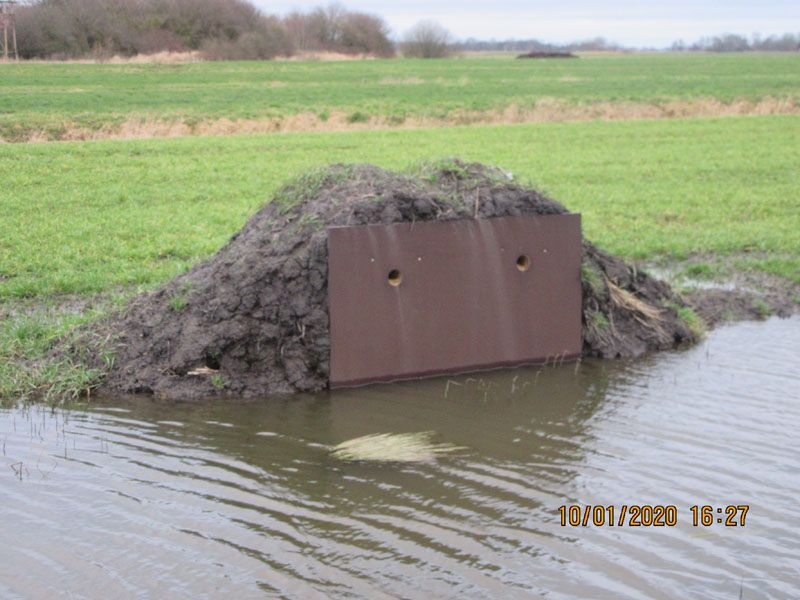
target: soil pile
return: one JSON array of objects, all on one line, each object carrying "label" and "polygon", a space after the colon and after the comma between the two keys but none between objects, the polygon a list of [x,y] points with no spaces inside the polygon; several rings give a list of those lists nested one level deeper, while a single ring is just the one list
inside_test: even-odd
[{"label": "soil pile", "polygon": [[[327,296],[327,227],[558,213],[568,212],[563,206],[535,191],[516,185],[507,173],[480,165],[449,161],[410,176],[388,172],[372,166],[336,166],[306,176],[284,188],[247,223],[217,254],[154,292],[135,299],[124,312],[101,325],[111,336],[111,341],[93,351],[97,361],[113,352],[114,362],[104,382],[105,391],[187,398],[221,394],[243,396],[322,390],[327,387],[329,368],[329,330]],[[584,356],[629,357],[695,340],[695,335],[678,311],[685,310],[682,301],[665,285],[584,241],[582,270],[583,294]]]},{"label": "soil pile", "polygon": [[518,59],[538,59],[561,58],[578,58],[578,56],[569,52],[555,51],[529,51],[531,52],[524,53],[517,56]]}]

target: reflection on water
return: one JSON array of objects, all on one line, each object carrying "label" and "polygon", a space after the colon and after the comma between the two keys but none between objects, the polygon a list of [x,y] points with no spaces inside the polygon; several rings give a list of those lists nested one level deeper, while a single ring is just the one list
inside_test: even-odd
[{"label": "reflection on water", "polygon": [[[651,597],[788,598],[799,594],[800,448],[797,432],[800,421],[800,318],[737,325],[715,331],[701,347],[633,362],[595,362],[372,387],[323,395],[242,403],[166,404],[148,399],[105,402],[67,411],[34,406],[0,410],[0,598],[45,597],[60,594],[88,597],[202,597],[234,592],[240,599],[270,594],[283,597]],[[373,433],[417,432],[434,430],[435,441],[468,448],[427,463],[347,463],[330,458],[329,447],[348,439]],[[557,507],[570,504],[675,504],[679,510],[677,528],[561,527]],[[745,503],[751,506],[745,528],[692,527],[689,506],[706,503],[720,506]]]}]

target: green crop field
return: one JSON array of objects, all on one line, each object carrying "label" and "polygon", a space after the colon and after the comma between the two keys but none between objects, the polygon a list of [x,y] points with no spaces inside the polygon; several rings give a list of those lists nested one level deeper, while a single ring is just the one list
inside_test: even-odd
[{"label": "green crop field", "polygon": [[290,176],[329,162],[368,162],[398,170],[421,160],[452,156],[499,165],[541,188],[573,210],[583,212],[585,234],[613,252],[636,258],[680,257],[699,252],[729,253],[768,252],[785,258],[787,275],[800,269],[800,116],[464,127],[417,130],[290,134],[161,140],[85,142],[0,146],[0,169],[4,181],[0,235],[0,297],[38,296],[70,292],[96,292],[120,285],[150,284],[163,280],[216,250]]},{"label": "green crop field", "polygon": [[[364,128],[358,130],[157,139],[0,144],[0,398],[16,398],[39,388],[67,395],[83,389],[97,376],[78,366],[40,362],[55,339],[81,323],[95,319],[136,291],[157,285],[215,252],[288,178],[333,162],[368,162],[400,171],[423,161],[454,157],[500,166],[583,214],[584,235],[608,250],[630,258],[668,264],[692,256],[695,275],[714,273],[720,256],[728,269],[776,275],[800,285],[800,113],[800,55],[596,55],[569,61],[517,61],[500,57],[441,61],[355,61],[335,63],[201,63],[184,65],[0,64],[0,129],[8,140],[62,138],[73,124],[100,130],[136,118],[187,123],[218,119],[252,119],[314,112],[319,122],[337,112]],[[703,99],[755,102],[766,98],[790,108],[780,115],[460,126],[415,129],[368,128],[376,114],[397,125],[410,117],[533,105],[548,98],[574,106],[602,102],[612,106]]]},{"label": "green crop field", "polygon": [[116,131],[126,122],[148,120],[192,126],[217,119],[241,120],[280,119],[292,115],[306,115],[321,127],[330,119],[348,125],[375,121],[392,126],[424,118],[458,122],[465,114],[497,111],[512,106],[522,111],[553,102],[574,106],[601,102],[658,105],[666,102],[715,99],[724,102],[769,99],[790,103],[788,110],[800,112],[800,55],[786,54],[674,54],[588,55],[575,60],[538,61],[506,58],[473,58],[457,60],[385,60],[329,62],[215,62],[172,65],[144,64],[70,64],[26,63],[0,65],[0,137],[10,142],[31,139],[69,139],[81,131]]}]

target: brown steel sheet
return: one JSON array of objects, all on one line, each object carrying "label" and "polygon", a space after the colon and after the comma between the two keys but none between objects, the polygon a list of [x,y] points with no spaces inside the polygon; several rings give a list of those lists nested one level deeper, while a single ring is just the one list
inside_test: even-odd
[{"label": "brown steel sheet", "polygon": [[332,228],[328,229],[329,261],[329,305],[331,338],[330,387],[340,387],[441,374],[575,358],[581,352],[581,231],[579,214],[562,214]]}]

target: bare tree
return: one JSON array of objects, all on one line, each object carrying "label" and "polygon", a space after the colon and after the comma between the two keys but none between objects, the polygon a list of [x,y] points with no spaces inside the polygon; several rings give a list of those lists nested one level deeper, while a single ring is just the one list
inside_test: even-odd
[{"label": "bare tree", "polygon": [[315,47],[316,43],[308,15],[299,11],[294,11],[283,17],[283,25],[289,37],[293,42],[296,49],[303,51],[316,50],[320,49]]},{"label": "bare tree", "polygon": [[358,53],[371,54],[382,57],[392,57],[395,52],[394,45],[389,37],[390,33],[388,26],[382,18],[373,15],[357,12],[346,12],[339,22],[339,42],[346,51],[352,53]]},{"label": "bare tree", "polygon": [[394,55],[394,47],[389,37],[390,33],[387,25],[379,16],[346,10],[340,4],[332,4],[327,7],[319,7],[306,13],[295,11],[283,18],[283,25],[297,49],[307,51],[326,51],[353,54],[370,54],[387,57]]},{"label": "bare tree", "polygon": [[407,57],[420,58],[441,58],[449,56],[453,40],[450,32],[438,23],[431,21],[420,21],[405,34],[401,47],[403,55]]},{"label": "bare tree", "polygon": [[747,38],[742,35],[726,33],[720,36],[715,36],[707,49],[713,52],[743,52],[749,50],[750,48]]},{"label": "bare tree", "polygon": [[201,46],[202,56],[208,60],[265,60],[274,58],[281,55],[288,56],[293,53],[293,46],[281,22],[277,17],[271,16],[258,15],[251,29],[240,34],[234,39],[219,37],[207,39]]}]

